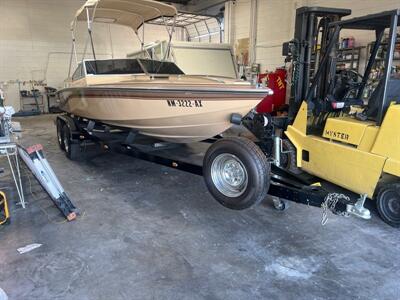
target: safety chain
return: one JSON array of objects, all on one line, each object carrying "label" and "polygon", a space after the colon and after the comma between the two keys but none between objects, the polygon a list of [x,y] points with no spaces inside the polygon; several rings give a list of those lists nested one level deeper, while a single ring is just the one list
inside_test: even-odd
[{"label": "safety chain", "polygon": [[350,198],[347,196],[343,194],[339,193],[329,193],[325,198],[324,202],[321,204],[322,212],[322,218],[321,223],[323,227],[328,221],[328,210],[332,212],[333,213],[338,214],[344,216],[348,216],[348,212],[344,212],[338,213],[335,209],[335,208],[338,202],[343,199],[347,202],[350,202]]}]

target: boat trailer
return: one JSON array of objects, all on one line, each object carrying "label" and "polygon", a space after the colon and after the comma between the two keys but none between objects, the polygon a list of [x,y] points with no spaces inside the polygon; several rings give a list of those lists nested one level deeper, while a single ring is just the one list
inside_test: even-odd
[{"label": "boat trailer", "polygon": [[[56,121],[58,137],[61,147],[70,159],[80,159],[87,146],[96,144],[101,146],[103,150],[113,151],[158,164],[202,176],[205,172],[202,163],[185,160],[189,155],[182,153],[176,157],[179,151],[184,151],[184,147],[178,145],[150,139],[141,135],[134,131],[109,126],[96,121],[65,114],[58,116]],[[271,161],[270,179],[268,195],[272,197],[274,208],[282,211],[287,208],[290,201],[316,207],[323,208],[322,224],[326,223],[328,210],[337,215],[357,215],[351,212],[358,201],[340,193],[333,193],[325,189],[313,178],[302,177],[291,173],[284,169],[276,166]],[[197,143],[207,147],[224,138],[216,137]],[[237,209],[244,209],[226,206],[230,208]],[[196,157],[200,156],[197,152]]]}]

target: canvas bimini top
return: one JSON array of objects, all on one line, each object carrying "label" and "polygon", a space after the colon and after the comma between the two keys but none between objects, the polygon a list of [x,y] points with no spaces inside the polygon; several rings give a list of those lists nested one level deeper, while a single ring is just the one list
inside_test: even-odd
[{"label": "canvas bimini top", "polygon": [[88,21],[88,18],[94,22],[107,23],[122,25],[131,27],[136,33],[143,23],[160,17],[173,17],[178,13],[174,6],[151,0],[87,0],[85,4],[76,12],[75,17],[71,24],[71,30],[74,30],[77,21]]}]

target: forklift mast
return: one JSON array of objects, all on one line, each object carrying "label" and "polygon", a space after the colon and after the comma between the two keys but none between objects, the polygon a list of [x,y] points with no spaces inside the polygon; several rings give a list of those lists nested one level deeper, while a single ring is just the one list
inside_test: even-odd
[{"label": "forklift mast", "polygon": [[[324,53],[316,51],[318,46],[323,52],[329,42],[330,32],[332,30],[329,26],[330,23],[340,21],[342,17],[347,16],[351,14],[351,10],[345,9],[318,7],[301,7],[296,10],[295,29],[293,41],[288,42],[283,45],[283,55],[290,58],[293,64],[291,93],[289,103],[289,124],[293,121],[303,100],[305,100],[308,94],[312,77],[311,67],[310,63],[314,54],[314,58],[315,64],[315,71],[318,69],[320,57],[323,57]],[[320,95],[325,95],[328,88],[327,83],[331,81],[324,77],[329,76],[330,72],[326,72],[329,70],[319,70],[323,75],[320,79],[315,92]],[[329,66],[325,65],[321,68],[328,68]],[[339,36],[333,36],[338,40]]]}]

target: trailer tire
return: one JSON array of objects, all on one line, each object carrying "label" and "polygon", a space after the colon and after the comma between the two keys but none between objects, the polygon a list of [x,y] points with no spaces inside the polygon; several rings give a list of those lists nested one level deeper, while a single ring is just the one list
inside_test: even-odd
[{"label": "trailer tire", "polygon": [[81,152],[80,144],[73,141],[72,138],[71,131],[68,125],[64,123],[63,130],[63,135],[64,147],[67,158],[71,160],[78,160],[80,156]]},{"label": "trailer tire", "polygon": [[400,183],[390,183],[380,188],[376,198],[376,203],[378,212],[382,220],[386,223],[394,227],[400,227]]},{"label": "trailer tire", "polygon": [[292,173],[297,175],[302,174],[302,170],[301,169],[297,167],[297,155],[296,153],[297,151],[294,145],[287,139],[283,139],[282,142],[282,149],[285,153],[281,153],[281,157],[280,158],[281,162],[281,166],[286,170]]},{"label": "trailer tire", "polygon": [[219,203],[228,208],[238,210],[246,209],[260,202],[266,198],[269,189],[270,181],[270,165],[265,155],[258,146],[248,139],[240,137],[227,137],[219,140],[212,144],[206,153],[203,163],[203,174],[208,190]]},{"label": "trailer tire", "polygon": [[58,144],[59,146],[62,151],[65,151],[64,138],[63,128],[65,124],[64,123],[62,120],[58,119],[56,121],[57,138]]}]

